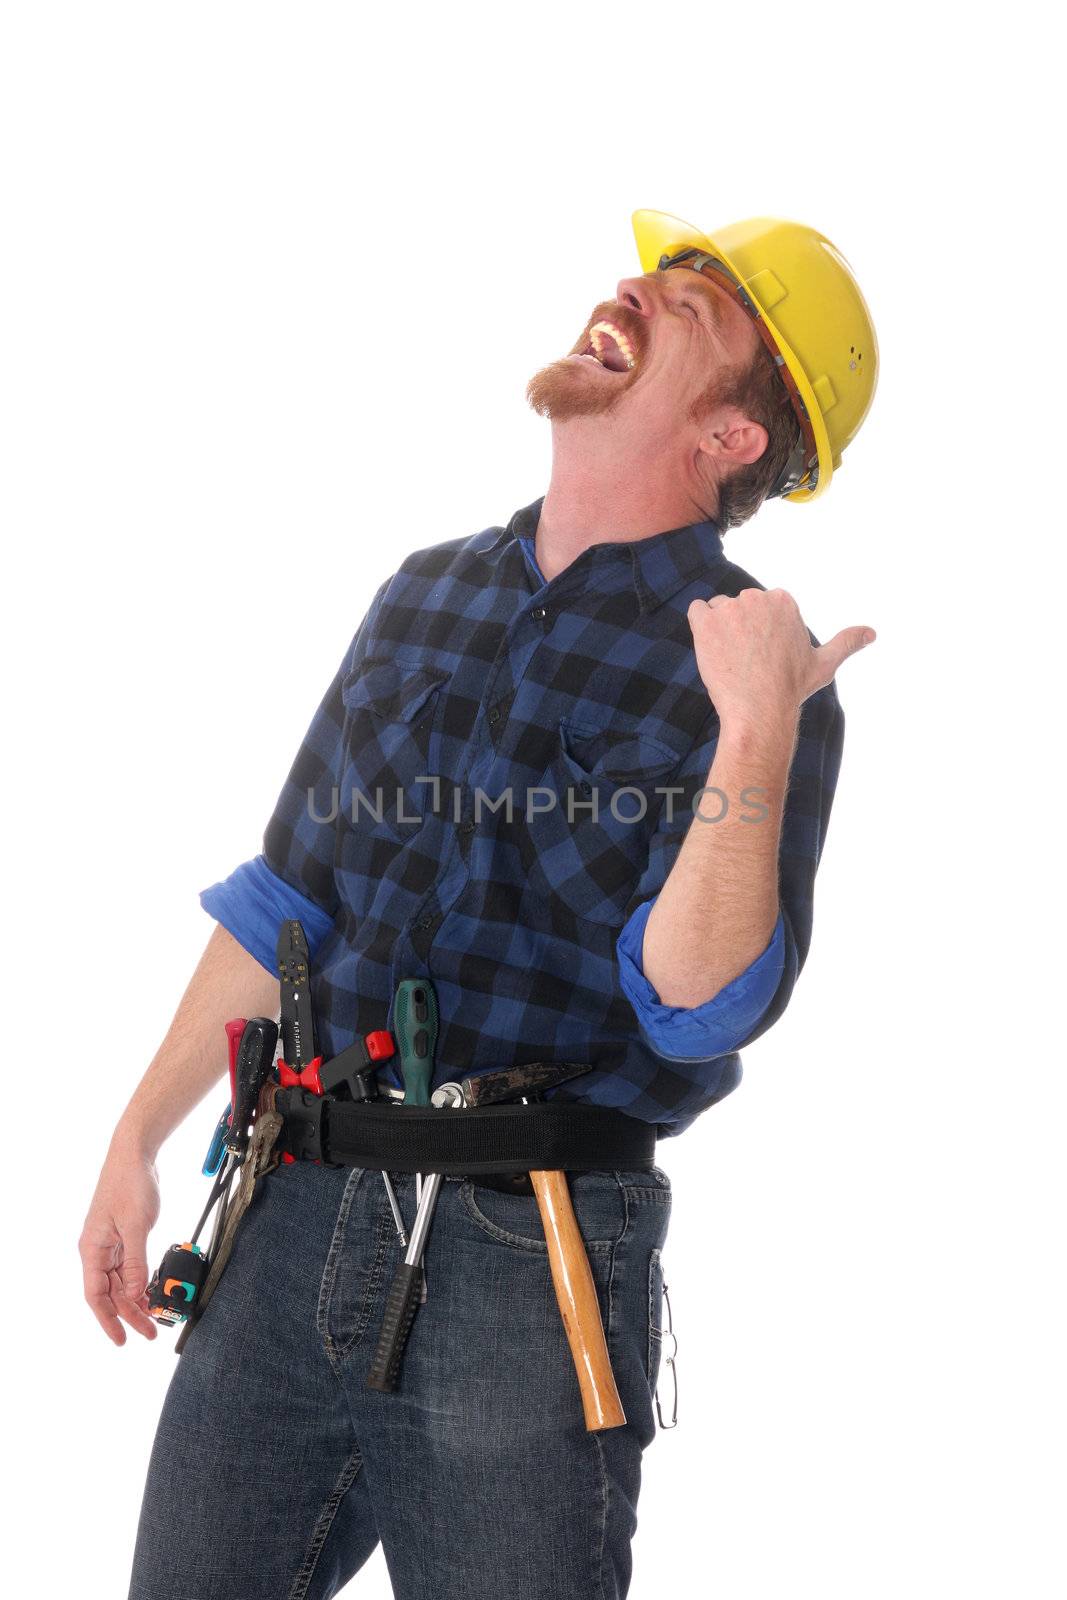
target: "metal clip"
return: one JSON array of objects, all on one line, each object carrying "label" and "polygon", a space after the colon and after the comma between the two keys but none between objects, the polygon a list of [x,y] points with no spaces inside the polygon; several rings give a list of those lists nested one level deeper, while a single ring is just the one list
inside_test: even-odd
[{"label": "metal clip", "polygon": [[[677,1426],[678,1420],[678,1385],[676,1359],[678,1348],[678,1341],[673,1329],[673,1320],[670,1302],[668,1284],[663,1280],[663,1298],[666,1306],[667,1318],[666,1330],[661,1330],[661,1354],[662,1364],[670,1368],[673,1387],[673,1403],[670,1422],[665,1421],[661,1403],[658,1382],[655,1394],[655,1402],[660,1428],[667,1431]],[[667,1341],[670,1341],[670,1351],[667,1353]]]}]

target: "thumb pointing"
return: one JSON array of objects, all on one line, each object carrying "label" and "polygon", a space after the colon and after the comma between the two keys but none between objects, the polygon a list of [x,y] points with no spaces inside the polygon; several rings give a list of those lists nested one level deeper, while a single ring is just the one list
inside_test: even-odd
[{"label": "thumb pointing", "polygon": [[824,683],[829,682],[841,664],[852,655],[857,653],[875,640],[877,636],[872,628],[865,626],[856,626],[842,629],[830,640],[816,651]]}]

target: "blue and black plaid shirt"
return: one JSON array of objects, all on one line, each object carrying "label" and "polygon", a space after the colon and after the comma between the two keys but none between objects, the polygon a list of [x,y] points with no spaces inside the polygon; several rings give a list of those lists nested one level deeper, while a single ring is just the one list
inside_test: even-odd
[{"label": "blue and black plaid shirt", "polygon": [[742,1073],[737,1048],[771,1027],[787,1003],[810,942],[815,877],[840,763],[844,720],[833,683],[805,702],[790,776],[780,854],[780,918],[767,951],[711,1002],[691,1009],[663,1006],[641,970],[641,938],[649,911],[676,857],[715,754],[719,723],[699,673],[686,613],[691,600],[756,586],[756,580],[725,558],[716,525],[706,521],[632,541],[598,542],[546,584],[533,557],[540,499],[500,527],[417,550],[381,585],[313,720],[266,829],[262,853],[201,895],[203,906],[271,971],[279,921],[299,917],[310,939],[320,1051],[332,1056],[359,1034],[389,1026],[395,986],[406,976],[432,977],[441,1010],[435,1081],[537,1059],[589,1060],[596,1070],[555,1094],[615,1107],[676,1134],[735,1087]]}]

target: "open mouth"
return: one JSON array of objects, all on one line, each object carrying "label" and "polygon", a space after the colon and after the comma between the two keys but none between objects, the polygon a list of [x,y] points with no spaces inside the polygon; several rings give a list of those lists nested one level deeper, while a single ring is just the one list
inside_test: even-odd
[{"label": "open mouth", "polygon": [[593,324],[589,331],[589,342],[578,354],[583,357],[594,360],[611,372],[623,373],[633,369],[636,364],[636,354],[632,344],[623,330],[610,320],[599,320]]}]

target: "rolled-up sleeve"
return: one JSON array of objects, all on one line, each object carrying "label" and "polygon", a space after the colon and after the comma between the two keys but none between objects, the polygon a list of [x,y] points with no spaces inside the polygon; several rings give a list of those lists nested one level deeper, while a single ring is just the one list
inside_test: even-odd
[{"label": "rolled-up sleeve", "polygon": [[691,802],[707,780],[715,752],[717,734],[693,752],[677,781],[684,792],[672,818],[662,816],[653,836],[648,865],[638,885],[616,944],[620,986],[633,1008],[640,1031],[651,1048],[667,1059],[710,1062],[755,1040],[783,1014],[809,950],[813,923],[815,877],[825,840],[842,757],[844,716],[833,682],[804,702],[790,771],[779,846],[779,916],[769,944],[754,963],[709,1001],[692,1008],[664,1006],[642,970],[642,948],[645,926],[657,896],[673,866],[692,818]]},{"label": "rolled-up sleeve", "polygon": [[297,919],[303,924],[312,955],[330,931],[339,905],[333,864],[345,741],[344,684],[359,670],[389,579],[379,588],[311,722],[267,824],[261,854],[239,865],[228,877],[200,892],[201,906],[270,971],[274,971],[277,930],[282,920]]},{"label": "rolled-up sleeve", "polygon": [[303,927],[312,957],[333,926],[333,919],[315,902],[301,894],[272,871],[262,854],[237,867],[227,878],[203,890],[199,898],[204,910],[227,929],[238,942],[268,970],[275,971],[278,930],[282,921],[299,920]]},{"label": "rolled-up sleeve", "polygon": [[645,927],[656,899],[651,899],[638,907],[625,924],[616,945],[622,989],[632,1004],[644,1037],[664,1058],[680,1060],[705,1060],[734,1051],[749,1037],[775,996],[784,968],[785,933],[783,916],[779,914],[771,939],[763,952],[740,974],[711,999],[692,1008],[665,1005],[643,971],[642,950]]}]

